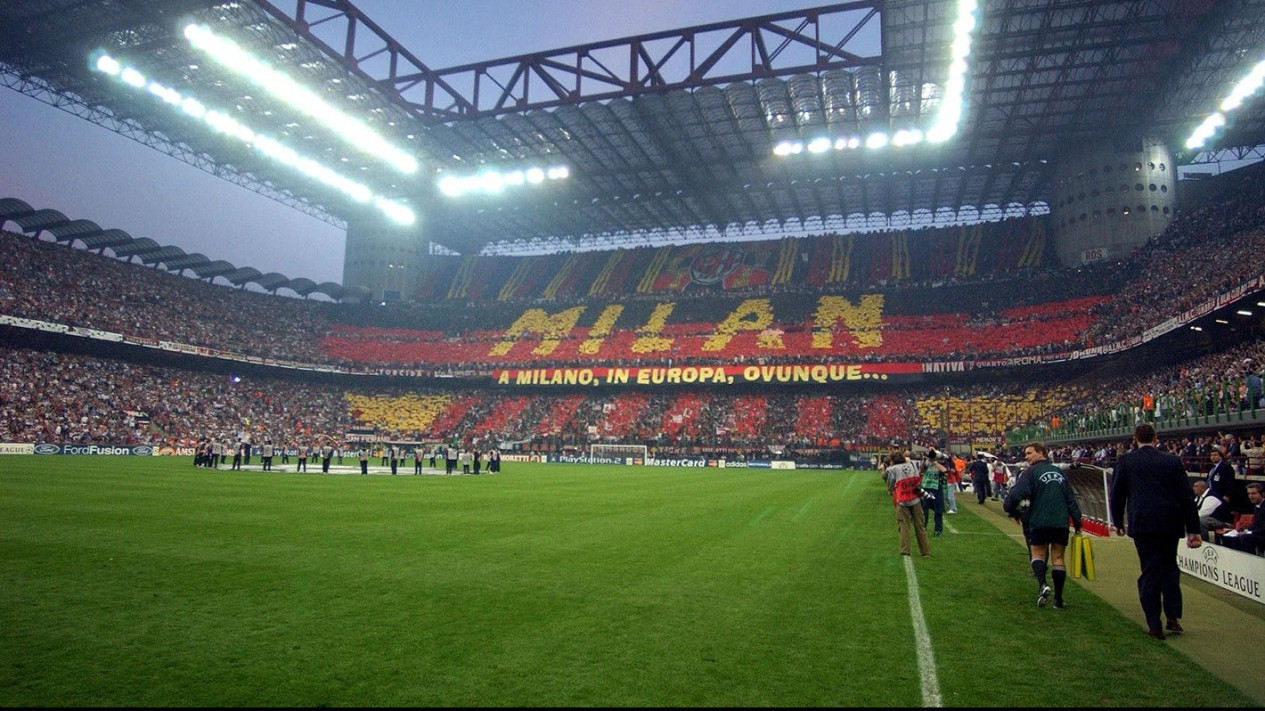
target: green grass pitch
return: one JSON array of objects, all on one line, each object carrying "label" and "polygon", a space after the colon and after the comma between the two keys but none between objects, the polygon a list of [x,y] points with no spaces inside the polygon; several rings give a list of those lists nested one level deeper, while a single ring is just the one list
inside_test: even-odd
[{"label": "green grass pitch", "polygon": [[[888,496],[876,472],[702,470],[504,463],[504,473],[477,477],[351,476],[196,470],[187,459],[8,456],[0,465],[0,706],[909,706],[923,703],[907,580]],[[1016,540],[964,509],[943,538],[933,540],[934,558],[912,560],[944,706],[1253,706],[1243,695],[1139,632],[1137,624],[1069,581],[1068,610],[1037,609],[1024,551]]]}]

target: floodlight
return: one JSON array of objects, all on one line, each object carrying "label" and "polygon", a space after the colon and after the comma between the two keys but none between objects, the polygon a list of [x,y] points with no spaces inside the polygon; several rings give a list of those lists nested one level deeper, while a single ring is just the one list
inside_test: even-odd
[{"label": "floodlight", "polygon": [[182,96],[180,92],[155,82],[147,82],[140,71],[130,66],[123,66],[108,55],[103,54],[90,64],[94,69],[119,78],[122,83],[137,89],[144,89],[151,95],[191,117],[201,121],[214,131],[240,141],[264,156],[287,165],[303,174],[338,190],[357,202],[366,203],[372,201],[388,218],[403,224],[411,224],[416,218],[407,206],[374,196],[371,188],[346,177],[268,136],[259,134],[224,111],[207,108],[195,98]]},{"label": "floodlight", "polygon": [[146,79],[140,72],[130,67],[126,67],[120,73],[120,77],[123,82],[137,88],[145,87],[146,83]]},{"label": "floodlight", "polygon": [[806,147],[809,152],[814,153],[821,153],[830,149],[832,142],[828,137],[818,137],[809,142]]},{"label": "floodlight", "polygon": [[903,146],[914,145],[921,142],[924,137],[922,132],[917,129],[903,129],[897,131],[892,137],[891,141],[892,145],[900,147]]},{"label": "floodlight", "polygon": [[570,169],[565,165],[557,165],[546,168],[532,167],[525,170],[519,169],[503,172],[492,169],[485,169],[473,175],[464,176],[446,175],[437,180],[438,188],[442,193],[451,197],[458,197],[468,192],[482,192],[492,194],[501,192],[504,188],[521,186],[525,184],[535,185],[547,180],[560,180],[569,177]]},{"label": "floodlight", "polygon": [[116,75],[120,72],[121,67],[118,61],[103,53],[96,61],[95,65],[97,70],[110,75]]},{"label": "floodlight", "polygon": [[1239,81],[1232,90],[1230,95],[1221,103],[1220,109],[1224,112],[1232,111],[1240,107],[1243,101],[1257,91],[1265,80],[1265,60],[1256,64],[1246,77]]},{"label": "floodlight", "polygon": [[148,90],[166,103],[174,105],[180,105],[182,98],[178,92],[155,82],[150,81]]},{"label": "floodlight", "polygon": [[182,110],[187,114],[195,118],[202,118],[205,114],[205,108],[201,103],[194,99],[190,98],[185,98],[180,105]]},{"label": "floodlight", "polygon": [[411,154],[392,145],[378,133],[360,121],[327,103],[315,93],[301,85],[292,78],[253,56],[229,38],[218,35],[204,25],[190,24],[184,28],[184,35],[194,47],[208,54],[212,59],[250,81],[297,110],[333,130],[339,137],[361,150],[391,165],[402,173],[412,174],[418,170],[418,163]]},{"label": "floodlight", "polygon": [[405,205],[382,198],[375,199],[375,206],[389,218],[402,225],[412,225],[415,221],[415,215],[413,211]]},{"label": "floodlight", "polygon": [[[941,143],[956,135],[965,109],[966,76],[970,68],[969,59],[972,48],[973,35],[982,23],[979,0],[958,0],[957,15],[952,25],[953,37],[942,95],[939,99],[939,112],[930,128],[924,132],[920,129],[907,129],[898,131],[890,137],[885,133],[873,133],[864,140],[864,146],[869,149],[880,149],[888,145],[901,146],[915,145],[922,142]],[[805,145],[799,141],[783,140],[774,145],[773,154],[782,157],[802,153]],[[833,147],[837,150],[861,147],[861,138],[833,138]],[[814,138],[807,146],[809,153],[823,152],[831,146],[831,138]]]},{"label": "floodlight", "polygon": [[488,192],[498,192],[503,188],[504,184],[502,179],[499,173],[491,172],[487,172],[479,175],[479,184],[482,189]]},{"label": "floodlight", "polygon": [[1234,85],[1229,93],[1219,104],[1219,110],[1209,115],[1189,136],[1185,144],[1188,149],[1198,149],[1203,147],[1209,139],[1215,135],[1218,129],[1226,124],[1226,114],[1234,111],[1241,107],[1245,100],[1254,95],[1265,82],[1265,59],[1254,65],[1245,76]]},{"label": "floodlight", "polygon": [[462,191],[462,187],[461,182],[458,178],[451,176],[446,176],[439,181],[439,189],[445,194],[451,196],[458,196]]},{"label": "floodlight", "polygon": [[804,147],[803,143],[799,141],[782,141],[777,144],[774,149],[774,154],[780,156],[799,154],[803,151]]}]

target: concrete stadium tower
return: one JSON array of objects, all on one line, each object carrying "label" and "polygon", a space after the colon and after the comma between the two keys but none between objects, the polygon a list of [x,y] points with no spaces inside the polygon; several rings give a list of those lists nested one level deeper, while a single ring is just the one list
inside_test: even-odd
[{"label": "concrete stadium tower", "polygon": [[370,290],[370,301],[409,301],[420,284],[423,263],[428,253],[428,245],[422,234],[420,223],[405,227],[370,218],[348,222],[345,245],[345,256],[342,285],[347,288],[362,286]]},{"label": "concrete stadium tower", "polygon": [[1105,259],[1122,259],[1165,229],[1174,216],[1176,204],[1176,169],[1169,148],[1159,140],[1144,137],[1134,146],[1100,144],[1072,153],[1056,167],[1054,193],[1050,211],[1056,254],[1061,265],[1073,267]]}]

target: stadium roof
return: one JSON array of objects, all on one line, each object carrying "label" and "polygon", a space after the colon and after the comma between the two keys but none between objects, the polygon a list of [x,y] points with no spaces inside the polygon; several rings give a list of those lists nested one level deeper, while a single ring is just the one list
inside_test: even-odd
[{"label": "stadium roof", "polygon": [[[848,231],[871,215],[892,216],[892,224],[953,221],[964,212],[985,217],[1041,211],[1051,198],[1054,164],[1071,150],[1099,144],[1133,146],[1145,135],[1165,140],[1183,164],[1255,153],[1265,142],[1265,98],[1247,101],[1204,153],[1185,152],[1185,139],[1265,53],[1265,0],[985,0],[966,75],[967,102],[958,135],[945,144],[775,158],[778,141],[927,123],[946,82],[957,3],[946,0],[868,0],[616,40],[438,70],[430,69],[346,0],[11,0],[0,5],[0,82],[336,224],[360,219],[367,208],[215,134],[89,69],[89,56],[100,48],[278,137],[416,207],[427,237],[453,250],[471,254],[494,245],[564,250],[581,241],[614,247],[658,240],[768,235],[800,231]],[[206,60],[186,41],[181,28],[192,19],[223,33],[415,153],[423,169],[410,178],[347,150],[331,132],[293,119],[294,111]],[[435,188],[436,171],[458,173],[528,164],[567,164],[571,178],[493,197],[448,198]]]}]

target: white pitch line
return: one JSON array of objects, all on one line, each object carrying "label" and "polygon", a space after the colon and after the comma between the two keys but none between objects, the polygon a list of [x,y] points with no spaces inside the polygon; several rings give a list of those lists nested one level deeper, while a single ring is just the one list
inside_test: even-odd
[{"label": "white pitch line", "polygon": [[938,682],[932,645],[923,614],[918,589],[918,584],[911,556],[903,556],[907,580],[909,602],[916,643],[923,707],[934,708],[941,707],[942,703]]}]

